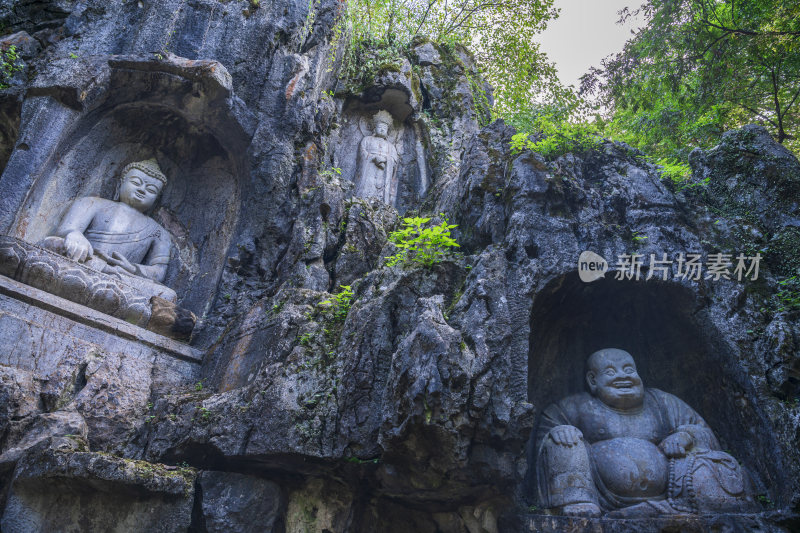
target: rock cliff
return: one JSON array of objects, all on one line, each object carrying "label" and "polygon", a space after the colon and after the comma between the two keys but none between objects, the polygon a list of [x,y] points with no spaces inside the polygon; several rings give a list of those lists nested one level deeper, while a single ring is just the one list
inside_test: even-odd
[{"label": "rock cliff", "polygon": [[[714,150],[692,152],[692,181],[676,184],[624,143],[604,142],[598,149],[547,160],[533,152],[511,153],[512,129],[498,121],[487,125],[486,101],[492,98],[466,50],[421,41],[408,57],[372,58],[364,78],[344,80],[336,23],[344,4],[338,0],[124,0],[0,0],[0,46],[16,45],[22,66],[0,93],[0,223],[2,234],[33,242],[45,236],[71,199],[88,192],[114,194],[108,174],[120,164],[154,149],[173,180],[154,217],[175,236],[174,262],[167,281],[199,321],[188,347],[70,310],[23,285],[4,280],[0,313],[0,526],[3,531],[349,531],[424,532],[710,530],[790,530],[800,523],[800,304],[800,166],[798,160],[756,125],[726,133]],[[694,407],[751,477],[762,511],[753,515],[630,520],[571,519],[542,515],[534,488],[533,433],[544,406],[581,389],[585,356],[608,345],[633,352],[646,385],[671,392]],[[613,272],[590,284],[578,279],[578,256],[592,250],[613,264],[621,253],[673,258],[682,253],[762,255],[758,280],[661,278],[617,281]],[[392,112],[400,161],[397,205],[354,196],[355,152],[369,114],[379,108]],[[386,266],[402,217],[419,213],[450,222],[461,252],[433,266]],[[347,284],[354,294],[344,313],[323,304]]]}]

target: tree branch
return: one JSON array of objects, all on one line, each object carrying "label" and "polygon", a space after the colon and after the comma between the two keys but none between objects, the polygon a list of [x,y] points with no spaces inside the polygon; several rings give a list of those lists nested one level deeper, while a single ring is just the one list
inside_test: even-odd
[{"label": "tree branch", "polygon": [[424,14],[412,36],[412,39],[418,35],[420,30],[427,19],[428,16],[432,7],[438,0],[430,0]]},{"label": "tree branch", "polygon": [[777,128],[778,126],[772,119],[765,115],[761,112],[744,104],[740,104],[744,109],[761,118],[768,122],[772,125]]}]

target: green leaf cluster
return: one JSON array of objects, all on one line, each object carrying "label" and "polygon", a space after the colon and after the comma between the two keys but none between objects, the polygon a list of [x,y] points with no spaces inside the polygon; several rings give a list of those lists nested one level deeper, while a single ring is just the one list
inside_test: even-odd
[{"label": "green leaf cluster", "polygon": [[511,147],[513,153],[518,153],[526,149],[539,153],[548,159],[552,159],[569,152],[579,152],[598,148],[602,140],[599,136],[597,128],[593,123],[565,118],[559,118],[550,113],[534,116],[526,130],[512,136]]},{"label": "green leaf cluster", "polygon": [[800,2],[779,0],[646,0],[639,10],[621,12],[623,21],[633,14],[647,21],[626,44],[622,52],[605,60],[602,69],[596,69],[582,79],[582,94],[596,97],[596,103],[607,109],[604,134],[626,142],[656,156],[685,160],[692,148],[714,146],[723,131],[753,122],[762,123],[777,140],[797,152],[800,146],[795,134],[800,124]]},{"label": "green leaf cluster", "polygon": [[[526,114],[533,100],[543,94],[558,93],[562,91],[554,66],[546,58],[535,38],[557,14],[553,0],[505,0],[501,2],[487,2],[483,0],[346,0],[346,8],[339,15],[339,21],[334,30],[331,65],[341,59],[341,76],[355,85],[367,85],[376,72],[393,68],[396,60],[407,56],[410,48],[428,40],[447,46],[462,45],[473,52],[479,72],[494,88],[494,118],[507,118]],[[488,104],[488,95],[477,94],[476,105]],[[340,46],[342,36],[347,36],[345,46]],[[482,92],[472,86],[473,94]]]},{"label": "green leaf cluster", "polygon": [[346,318],[350,308],[351,307],[354,294],[350,285],[339,285],[340,290],[333,298],[322,301],[317,305],[325,307],[331,307],[333,310],[335,319],[342,321]]},{"label": "green leaf cluster", "polygon": [[0,50],[0,90],[9,88],[11,79],[15,73],[21,71],[23,67],[22,67],[19,55],[15,46],[11,45],[5,50]]},{"label": "green leaf cluster", "polygon": [[776,296],[778,305],[776,309],[778,312],[796,310],[800,310],[800,277],[796,276],[791,276],[793,277],[786,278],[778,282],[779,289]]},{"label": "green leaf cluster", "polygon": [[[658,170],[662,178],[664,178],[672,182],[676,190],[681,190],[701,185],[701,183],[691,181],[692,172],[691,168],[688,164],[673,158],[656,158],[652,161],[659,166]],[[710,178],[706,178],[706,184]]]},{"label": "green leaf cluster", "polygon": [[427,226],[430,222],[431,218],[412,217],[403,219],[403,223],[401,229],[390,234],[389,239],[399,250],[397,254],[386,258],[388,266],[403,265],[420,265],[429,267],[445,259],[453,249],[460,246],[451,236],[451,229],[456,228],[457,225],[448,224],[447,219],[441,215],[444,220],[440,225]]}]

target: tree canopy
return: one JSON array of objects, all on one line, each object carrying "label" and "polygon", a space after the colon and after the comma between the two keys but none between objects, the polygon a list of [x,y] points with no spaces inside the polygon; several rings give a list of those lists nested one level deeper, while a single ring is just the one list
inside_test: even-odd
[{"label": "tree canopy", "polygon": [[501,117],[513,120],[528,114],[532,103],[537,99],[553,100],[566,98],[570,94],[562,89],[553,66],[539,48],[535,38],[558,13],[553,7],[554,0],[503,0],[499,1],[481,0],[348,0],[345,24],[353,49],[360,43],[368,43],[373,46],[407,47],[421,39],[429,39],[438,43],[464,45],[474,53],[480,72],[494,88],[495,104],[492,117]]},{"label": "tree canopy", "polygon": [[535,37],[559,14],[552,0],[346,0],[346,13],[342,19],[341,34],[348,36],[351,56],[360,46],[384,50],[388,56],[426,38],[439,43],[464,45],[474,53],[481,73],[495,88],[492,117],[505,119],[520,130],[519,147],[537,147],[543,137],[561,138],[544,147],[555,155],[565,150],[586,148],[595,133],[628,143],[661,160],[684,161],[692,148],[716,145],[723,131],[752,122],[764,124],[780,142],[800,153],[800,139],[796,129],[800,126],[800,3],[796,0],[645,0],[639,9],[621,11],[621,21],[638,14],[646,22],[625,45],[623,51],[610,57],[584,77],[579,93],[560,84],[555,67],[540,49]]},{"label": "tree canopy", "polygon": [[684,157],[693,147],[714,144],[724,130],[752,122],[760,123],[769,129],[778,141],[797,151],[800,146],[796,132],[800,119],[800,3],[795,0],[647,0],[638,10],[621,12],[623,20],[634,14],[643,15],[647,23],[626,44],[622,52],[604,61],[603,68],[594,70],[583,79],[581,90],[583,95],[594,95],[607,110],[604,133],[623,140],[657,155]]}]

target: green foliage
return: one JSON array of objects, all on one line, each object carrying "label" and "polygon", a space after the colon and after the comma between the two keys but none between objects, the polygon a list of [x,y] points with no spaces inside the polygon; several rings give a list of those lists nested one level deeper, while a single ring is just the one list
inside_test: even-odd
[{"label": "green foliage", "polygon": [[[316,0],[309,0],[307,8],[308,9],[305,21],[303,27],[300,32],[300,44],[304,43],[307,38],[310,34],[313,28],[314,23],[316,19]],[[298,50],[299,53],[302,50]]]},{"label": "green foliage", "polygon": [[[480,0],[346,0],[346,10],[339,14],[339,22],[334,30],[331,64],[343,59],[341,76],[356,85],[368,85],[376,73],[399,68],[410,47],[428,40],[447,46],[463,45],[474,52],[478,70],[494,87],[495,106],[493,111],[497,117],[509,118],[514,115],[525,114],[533,98],[561,89],[554,69],[534,39],[558,13],[553,7],[554,0],[507,0],[503,2],[487,2]],[[471,86],[477,107],[487,106],[489,100],[480,88]],[[348,36],[342,52],[337,53],[342,35]]]},{"label": "green foliage", "polygon": [[757,497],[758,501],[763,505],[767,507],[774,507],[774,502],[765,494],[759,494]]},{"label": "green foliage", "polygon": [[275,303],[267,312],[267,313],[276,314],[274,315],[279,314],[282,310],[286,302],[285,301],[280,301]]},{"label": "green foliage", "polygon": [[357,457],[348,457],[346,460],[347,462],[357,464],[377,464],[381,463],[379,458],[369,459],[363,460]]},{"label": "green foliage", "polygon": [[342,169],[337,167],[331,167],[320,172],[318,176],[322,177],[325,181],[329,181],[334,178],[340,177],[342,173]]},{"label": "green foliage", "polygon": [[777,312],[797,310],[800,310],[800,277],[796,276],[793,276],[778,282],[779,290],[776,296],[778,305],[776,309]]},{"label": "green foliage", "polygon": [[344,321],[352,304],[354,294],[350,285],[340,285],[340,292],[335,295],[332,299],[328,299],[320,302],[318,305],[326,307],[332,307],[334,314],[334,318],[337,320]]},{"label": "green foliage", "polygon": [[197,392],[199,392],[203,390],[203,380],[199,380],[195,385],[194,390]]},{"label": "green foliage", "polygon": [[662,177],[668,179],[676,184],[686,182],[691,176],[691,167],[687,164],[674,159],[664,158],[660,158],[655,161],[660,167],[659,171]]},{"label": "green foliage", "polygon": [[300,345],[305,346],[306,346],[310,345],[312,340],[314,336],[312,332],[307,332],[300,336],[299,341]]},{"label": "green foliage", "polygon": [[[551,113],[547,113],[532,117],[526,127],[527,131],[522,131],[514,135],[511,142],[512,152],[516,153],[526,149],[539,153],[548,158],[555,158],[569,152],[578,152],[595,149],[599,146],[601,139],[598,135],[596,126],[592,123],[563,117],[558,117]],[[531,135],[535,135],[535,139],[531,140]]]},{"label": "green foliage", "polygon": [[[645,18],[647,24],[636,33],[621,53],[604,61],[604,69],[595,70],[583,79],[582,93],[598,95],[598,102],[612,112],[602,124],[606,127],[604,134],[624,141],[656,156],[685,160],[692,147],[707,147],[717,143],[721,132],[751,122],[759,122],[772,131],[776,139],[797,151],[800,145],[793,135],[800,123],[800,3],[781,0],[648,0],[634,13]],[[626,10],[622,10],[623,20],[632,14]]]},{"label": "green foliage", "polygon": [[404,218],[402,228],[390,234],[389,239],[400,251],[396,254],[387,258],[387,266],[404,265],[420,265],[428,267],[445,259],[451,251],[451,248],[459,247],[458,243],[452,238],[450,230],[458,226],[449,224],[443,214],[439,214],[444,220],[441,224],[429,227],[425,227],[432,219],[418,217]]},{"label": "green foliage", "polygon": [[0,90],[9,88],[11,79],[15,73],[22,70],[21,60],[14,45],[12,45],[6,50],[0,50]]},{"label": "green foliage", "polygon": [[[345,46],[343,61],[340,72],[340,76],[354,93],[373,84],[376,76],[388,71],[399,71],[402,65],[402,60],[407,54],[408,46],[395,42],[388,42],[369,36],[363,36],[362,40],[355,40],[355,35],[351,35],[351,39]],[[329,61],[332,66],[336,59],[335,53],[336,49],[332,48],[334,55],[329,57]]]},{"label": "green foliage", "polygon": [[709,177],[705,178],[702,182],[691,182],[692,173],[691,168],[688,164],[673,158],[647,158],[659,166],[658,171],[662,178],[666,179],[672,182],[676,190],[679,191],[696,187],[706,185],[710,179]]}]

